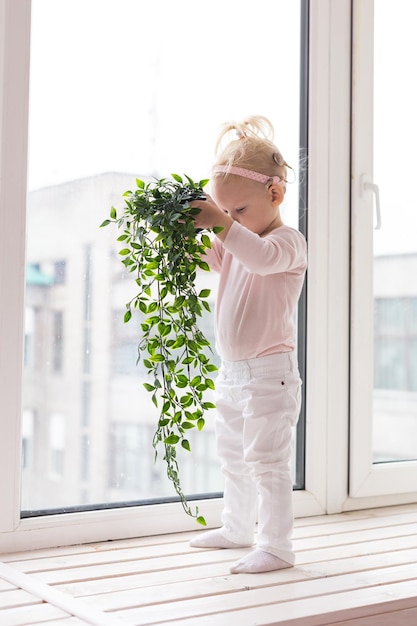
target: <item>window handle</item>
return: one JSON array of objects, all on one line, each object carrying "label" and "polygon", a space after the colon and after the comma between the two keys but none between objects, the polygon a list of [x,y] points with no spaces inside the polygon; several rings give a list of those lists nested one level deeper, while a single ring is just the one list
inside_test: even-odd
[{"label": "window handle", "polygon": [[372,182],[372,179],[367,175],[363,175],[361,178],[361,195],[367,191],[373,192],[375,199],[376,217],[376,221],[375,230],[381,229],[382,222],[381,219],[380,198],[378,185]]}]

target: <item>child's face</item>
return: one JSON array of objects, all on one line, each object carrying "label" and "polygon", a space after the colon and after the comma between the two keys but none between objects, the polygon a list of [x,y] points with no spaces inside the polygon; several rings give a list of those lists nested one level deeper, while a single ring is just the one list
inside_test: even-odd
[{"label": "child's face", "polygon": [[212,183],[212,195],[217,205],[233,219],[248,229],[260,235],[266,234],[275,228],[282,225],[279,208],[283,198],[283,190],[275,184],[269,189],[257,182],[240,177],[231,176],[226,178],[215,178]]}]

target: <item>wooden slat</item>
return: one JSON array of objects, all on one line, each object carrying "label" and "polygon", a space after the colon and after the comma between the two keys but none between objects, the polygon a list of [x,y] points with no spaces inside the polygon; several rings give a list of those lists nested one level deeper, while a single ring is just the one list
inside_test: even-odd
[{"label": "wooden slat", "polygon": [[[79,617],[64,617],[61,619],[54,619],[53,621],[47,622],[45,623],[49,626],[90,626],[88,623],[83,620],[78,618]],[[25,624],[25,626],[28,626],[28,624]]]},{"label": "wooden slat", "polygon": [[[230,579],[202,580],[191,582],[174,583],[170,585],[157,585],[141,590],[135,589],[103,594],[98,594],[84,598],[85,602],[107,612],[133,607],[160,605],[162,598],[168,612],[171,612],[171,603],[185,602],[187,609],[196,612],[201,611],[206,599],[210,606],[210,611],[216,612],[216,607],[225,610],[247,606],[267,604],[273,594],[275,601],[285,601],[369,587],[395,582],[400,582],[416,579],[416,565],[408,565],[369,571],[359,574],[347,574],[327,578],[305,579],[274,586],[265,575],[263,588],[259,580],[258,587],[247,588],[240,576],[235,576]],[[155,608],[150,610],[155,614]]]},{"label": "wooden slat", "polygon": [[[217,576],[229,575],[229,565],[248,551],[244,549],[230,550],[201,550],[189,548],[184,554],[128,561],[124,560],[118,562],[116,558],[112,563],[85,565],[81,567],[66,568],[37,572],[35,577],[47,584],[66,583],[131,574],[158,572],[175,571],[181,568],[218,564]],[[319,562],[341,558],[349,558],[398,550],[414,549],[417,545],[416,536],[406,535],[405,537],[397,536],[393,538],[334,546],[327,548],[322,547],[315,549],[301,551],[296,554],[296,565],[304,567]]]},{"label": "wooden slat", "polygon": [[[7,581],[3,580],[0,576],[0,594],[4,591],[8,591],[14,589],[16,589],[16,587]],[[1,598],[1,594],[0,596]]]},{"label": "wooden slat", "polygon": [[[413,608],[417,607],[416,582],[409,582],[382,586],[375,589],[363,589],[334,594],[277,604],[272,602],[267,605],[235,611],[224,612],[214,615],[185,618],[181,618],[178,622],[173,614],[168,620],[163,621],[152,619],[144,622],[141,615],[141,626],[178,623],[185,626],[228,626],[235,624],[242,626],[260,625],[265,626],[333,626],[337,621],[357,619],[373,615],[380,615],[395,610]],[[126,625],[133,625],[138,618],[127,612],[124,619]]]},{"label": "wooden slat", "polygon": [[[106,541],[97,543],[79,544],[67,546],[29,550],[18,552],[11,552],[0,554],[0,561],[5,562],[15,562],[35,559],[35,560],[44,558],[61,557],[68,555],[87,554],[110,551],[115,551],[122,549],[149,546],[160,546],[172,544],[187,544],[191,538],[195,536],[196,532],[188,531],[186,532],[169,534],[165,535],[151,536]],[[202,528],[197,532],[202,532]]]},{"label": "wooden slat", "polygon": [[94,564],[90,566],[86,565],[80,568],[58,569],[36,573],[36,578],[47,584],[55,584],[61,582],[73,582],[98,578],[106,578],[110,576],[142,573],[147,572],[163,572],[167,570],[174,570],[201,565],[218,564],[217,575],[228,575],[230,563],[239,558],[246,552],[242,550],[224,550],[202,551],[196,550],[187,554],[175,555],[171,557],[159,557],[146,560],[126,561],[107,563],[99,565]]},{"label": "wooden slat", "polygon": [[[109,620],[103,612],[87,605],[81,601],[70,596],[50,586],[44,584],[35,577],[23,573],[13,568],[8,564],[0,563],[0,575],[6,580],[25,590],[42,602],[41,606],[48,606],[54,608],[58,608],[64,615],[75,616],[83,619],[93,626],[115,626],[117,619]],[[7,609],[1,613],[0,624],[4,620],[3,615],[9,616],[10,609]],[[11,610],[17,613],[26,611],[22,606]],[[39,606],[32,605],[30,609],[35,616]]]},{"label": "wooden slat", "polygon": [[[278,585],[296,581],[364,571],[379,568],[417,563],[417,548],[410,550],[402,550],[374,555],[314,563],[311,568],[307,566],[294,568],[290,570],[273,572],[257,575],[241,574],[237,577],[231,576],[234,581],[238,580],[246,589]],[[162,584],[167,586],[172,583],[187,582],[191,584],[202,579],[217,580],[218,565],[205,566],[186,568],[174,571],[161,572],[112,577],[59,585],[58,588],[76,597],[133,589],[145,589],[149,587]]]},{"label": "wooden slat", "polygon": [[33,624],[47,624],[48,621],[68,616],[65,612],[49,604],[42,604],[33,606],[13,608],[0,611],[0,622],[1,626],[30,626]]},{"label": "wooden slat", "polygon": [[365,617],[361,617],[357,619],[335,623],[331,626],[415,626],[417,623],[417,608],[411,608],[413,609],[408,609]]},{"label": "wooden slat", "polygon": [[[7,586],[0,586],[0,608],[2,596],[8,608],[0,610],[0,626],[29,626],[37,623],[49,625],[78,626],[94,623],[121,623],[127,626],[142,626],[164,624],[191,626],[269,625],[308,626],[412,626],[417,620],[417,504],[367,511],[360,511],[296,520],[294,535],[296,568],[256,575],[229,573],[230,564],[246,553],[248,549],[228,550],[192,549],[189,545],[192,532],[42,550],[6,555],[7,567],[16,573],[16,578],[4,574]],[[2,618],[12,611],[20,611],[13,619],[36,619],[35,613],[28,615],[24,610],[49,606],[48,612],[60,607],[61,614],[45,614],[40,621],[3,622]],[[30,584],[24,592],[26,581],[34,581],[33,588],[46,598],[46,603],[34,597]],[[9,585],[18,583],[22,581],[22,590]]]},{"label": "wooden slat", "polygon": [[[0,593],[0,609],[11,608],[25,605],[29,605],[40,602],[40,600],[31,594],[21,589],[16,589],[9,591]],[[0,625],[1,623],[1,610],[0,613]]]},{"label": "wooden slat", "polygon": [[[138,561],[149,559],[157,559],[159,555],[180,557],[196,552],[195,548],[191,551],[187,543],[172,543],[121,549],[109,551],[100,551],[72,554],[15,561],[8,562],[24,573],[34,573],[49,572],[54,570],[73,569],[88,566],[93,562],[98,565],[102,563],[107,564]],[[294,538],[294,545],[297,553],[303,563],[302,551],[316,549],[328,549],[335,546],[360,545],[366,542],[375,542],[389,538],[398,537],[402,539],[417,535],[417,522],[389,526],[384,525],[370,528],[359,526],[355,529],[331,534],[327,532],[320,535],[315,534],[302,539]]]},{"label": "wooden slat", "polygon": [[[269,605],[273,599],[274,606],[280,604],[280,611],[286,612],[285,607],[295,601],[316,600],[321,597],[327,602],[332,595],[344,596],[354,590],[369,590],[369,596],[374,593],[374,587],[392,586],[394,582],[398,584],[412,580],[416,573],[416,565],[407,566],[367,572],[359,576],[352,574],[322,579],[291,583],[274,587],[248,590],[243,588],[232,593],[230,587],[219,585],[215,589],[210,581],[204,580],[197,584],[190,585],[184,584],[175,586],[176,595],[166,596],[169,590],[163,587],[149,588],[141,593],[137,590],[87,598],[84,600],[95,606],[100,606],[104,610],[116,610],[130,606],[135,608],[124,610],[119,614],[126,623],[141,623],[142,625],[176,620],[181,622],[187,618],[212,615],[213,623],[217,624],[217,615],[226,612],[241,611]],[[415,594],[417,594],[417,587],[413,580]]]},{"label": "wooden slat", "polygon": [[[300,518],[295,520],[294,539],[300,538],[356,530],[356,527],[363,528],[374,528],[412,523],[417,523],[417,509],[415,505],[405,505],[397,507],[388,507],[380,509],[365,511],[356,511],[325,516]],[[190,539],[203,530],[201,528],[193,532],[187,532],[155,536],[115,540],[105,542],[19,552],[0,554],[0,561],[6,562],[13,562],[55,557],[63,557],[67,555],[88,554],[115,551],[122,549],[140,548],[145,546],[162,547],[170,544],[187,545]]]}]

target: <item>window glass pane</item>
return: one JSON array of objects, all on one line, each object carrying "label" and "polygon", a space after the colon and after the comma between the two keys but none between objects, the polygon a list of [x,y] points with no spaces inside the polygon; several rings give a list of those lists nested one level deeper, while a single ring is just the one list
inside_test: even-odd
[{"label": "window glass pane", "polygon": [[[374,3],[375,17],[374,140],[374,181],[379,185],[382,216],[382,228],[375,231],[374,238],[375,355],[374,416],[374,461],[393,461],[417,458],[417,281],[417,260],[416,215],[413,185],[415,170],[414,146],[417,140],[417,122],[415,112],[417,105],[417,95],[407,69],[417,53],[417,44],[413,26],[417,17],[417,5],[409,0],[400,0],[395,5],[395,15],[401,29],[392,29],[392,4],[387,0],[379,0]],[[387,46],[386,33],[390,32],[390,45]]]},{"label": "window glass pane", "polygon": [[[123,207],[122,193],[134,186],[136,177],[166,177],[175,172],[198,180],[208,177],[215,142],[221,123],[255,113],[269,117],[275,127],[277,144],[295,171],[295,182],[288,187],[283,218],[292,226],[298,223],[300,3],[292,0],[260,1],[255,10],[249,1],[197,3],[191,0],[142,2],[135,0],[32,0],[29,178],[25,358],[23,403],[25,420],[22,507],[24,512],[103,503],[159,499],[175,495],[160,458],[155,465],[152,438],[158,414],[143,386],[147,374],[140,363],[137,367],[138,320],[123,324],[124,305],[131,297],[133,286],[119,259],[116,230],[98,228],[113,206]],[[183,488],[188,494],[221,492],[222,480],[215,449],[213,415],[209,415],[204,430],[191,436],[192,453],[181,453]],[[206,273],[197,280],[215,296],[216,276]],[[206,316],[200,324],[207,337],[213,338],[212,317]]]}]

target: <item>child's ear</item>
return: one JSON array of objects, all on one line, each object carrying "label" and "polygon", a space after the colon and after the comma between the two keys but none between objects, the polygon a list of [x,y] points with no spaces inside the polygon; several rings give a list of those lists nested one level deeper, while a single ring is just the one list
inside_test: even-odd
[{"label": "child's ear", "polygon": [[273,204],[273,206],[278,206],[283,202],[284,196],[284,192],[283,188],[279,185],[272,184],[269,188],[268,190],[271,201]]}]

